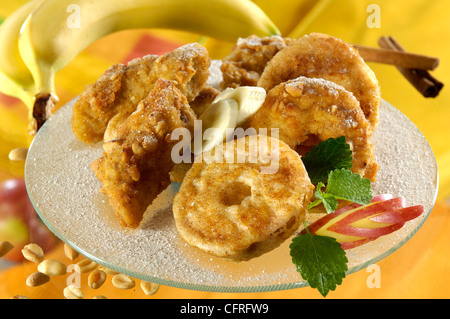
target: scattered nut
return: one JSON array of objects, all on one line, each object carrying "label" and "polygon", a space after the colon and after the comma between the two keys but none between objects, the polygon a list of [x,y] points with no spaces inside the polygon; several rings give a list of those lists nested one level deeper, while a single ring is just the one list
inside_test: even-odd
[{"label": "scattered nut", "polygon": [[89,274],[88,279],[88,283],[89,287],[93,289],[97,289],[101,287],[105,281],[107,276],[105,272],[101,270],[97,269],[96,269]]},{"label": "scattered nut", "polygon": [[27,156],[28,148],[15,148],[10,151],[8,156],[11,161],[25,161]]},{"label": "scattered nut", "polygon": [[49,259],[43,261],[39,264],[37,268],[39,272],[46,274],[50,276],[58,276],[65,275],[67,271],[67,266],[61,262],[57,260]]},{"label": "scattered nut", "polygon": [[93,270],[97,267],[97,263],[86,258],[87,259],[84,259],[75,264],[74,267],[75,271],[79,273],[85,273],[89,272]]},{"label": "scattered nut", "polygon": [[116,274],[112,279],[113,286],[119,289],[131,289],[135,287],[135,282],[133,278],[124,274]]},{"label": "scattered nut", "polygon": [[10,298],[11,299],[29,299],[31,298],[21,295],[16,295]]},{"label": "scattered nut", "polygon": [[116,275],[120,273],[118,272],[113,270],[101,265],[100,266],[99,264],[98,269],[103,271],[108,275]]},{"label": "scattered nut", "polygon": [[94,296],[93,299],[106,299],[108,298],[102,295],[97,295],[99,296]]},{"label": "scattered nut", "polygon": [[64,244],[64,252],[67,258],[69,258],[71,260],[75,260],[79,255],[79,253],[71,247],[65,243]]},{"label": "scattered nut", "polygon": [[149,296],[154,294],[159,290],[160,284],[158,284],[150,282],[145,281],[141,281],[140,286],[144,293]]},{"label": "scattered nut", "polygon": [[14,247],[15,246],[8,241],[0,241],[0,257],[1,257],[5,256],[9,251],[11,251]]},{"label": "scattered nut", "polygon": [[66,287],[65,287],[63,291],[64,297],[67,299],[82,299],[84,298],[84,294],[82,290],[78,287],[75,285],[70,285]]},{"label": "scattered nut", "polygon": [[26,281],[26,285],[30,287],[35,287],[40,286],[46,283],[50,280],[50,276],[46,274],[39,272],[35,272],[27,277]]},{"label": "scattered nut", "polygon": [[24,246],[22,250],[22,255],[23,253],[24,258],[35,263],[39,263],[43,261],[44,257],[44,253],[42,248],[39,245],[32,243],[29,244]]}]

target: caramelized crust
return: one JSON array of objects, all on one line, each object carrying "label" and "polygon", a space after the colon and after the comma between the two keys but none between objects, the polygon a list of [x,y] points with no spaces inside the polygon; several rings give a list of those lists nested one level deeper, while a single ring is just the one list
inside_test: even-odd
[{"label": "caramelized crust", "polygon": [[279,128],[279,138],[288,144],[291,148],[299,150],[303,146],[314,146],[311,144],[331,138],[337,138],[344,135],[353,152],[353,164],[352,171],[374,181],[378,167],[375,158],[373,147],[370,141],[370,126],[359,106],[358,102],[355,97],[341,86],[327,80],[302,77],[281,83],[269,91],[264,103],[260,108],[250,119],[247,125],[256,129],[263,128]]},{"label": "caramelized crust", "polygon": [[[176,226],[182,238],[188,243],[208,253],[221,257],[238,261],[251,259],[275,248],[295,232],[305,217],[307,206],[313,193],[314,187],[311,183],[299,155],[283,142],[263,135],[251,137],[247,136],[216,147],[213,153],[234,154],[235,161],[207,162],[205,155],[197,157],[191,169],[187,172],[180,189],[174,198],[173,210]],[[263,168],[270,165],[260,158],[256,161],[252,161],[250,155],[255,144],[263,149],[278,155],[278,170],[264,172]],[[241,162],[237,160],[239,154],[245,151],[245,161]]]},{"label": "caramelized crust", "polygon": [[[127,65],[118,64],[111,67],[93,84],[87,87],[73,107],[72,128],[75,135],[78,139],[86,143],[94,143],[102,140],[110,120],[119,113],[115,120],[116,124],[122,121],[135,111],[138,104],[149,95],[159,78],[175,81],[177,87],[186,97],[189,103],[195,98],[203,87],[209,75],[210,60],[207,50],[198,44],[193,43],[185,45],[162,56],[149,55],[132,61]],[[114,127],[110,127],[109,135],[114,136]]]},{"label": "caramelized crust", "polygon": [[336,83],[342,86],[353,94],[359,102],[365,116],[369,122],[372,132],[376,127],[379,120],[379,110],[381,103],[380,89],[376,78],[373,72],[364,61],[355,49],[341,40],[328,35],[316,33],[304,36],[292,41],[288,46],[275,55],[267,65],[262,73],[257,85],[263,87],[268,91],[279,84],[288,80],[303,76],[311,78],[322,78]]},{"label": "caramelized crust", "polygon": [[171,133],[178,128],[186,128],[192,132],[195,115],[189,106],[185,97],[176,86],[175,82],[161,79],[155,83],[154,88],[147,98],[138,103],[137,110],[116,128],[118,136],[107,149],[100,158],[92,163],[91,168],[103,185],[101,191],[107,195],[114,210],[123,224],[134,228],[138,226],[147,208],[153,201],[170,183],[169,173],[174,165],[171,156],[172,147],[179,141],[171,140]]},{"label": "caramelized crust", "polygon": [[263,37],[252,36],[245,38],[240,38],[233,48],[230,54],[222,60],[221,70],[223,74],[223,81],[221,85],[222,88],[242,86],[256,86],[260,76],[266,65],[273,57],[277,53],[282,49],[286,47],[287,43],[293,41],[288,38],[283,38],[279,36]]}]

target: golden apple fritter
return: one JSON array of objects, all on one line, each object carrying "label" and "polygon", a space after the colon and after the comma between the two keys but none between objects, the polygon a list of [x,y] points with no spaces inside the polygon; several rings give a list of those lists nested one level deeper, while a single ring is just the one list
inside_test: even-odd
[{"label": "golden apple fritter", "polygon": [[256,86],[261,75],[266,65],[273,57],[277,53],[293,40],[289,38],[283,38],[279,36],[259,37],[253,35],[246,38],[240,38],[233,47],[230,54],[222,60],[221,70],[223,74],[223,81],[221,84],[222,90],[229,87],[234,88],[238,86]]},{"label": "golden apple fritter", "polygon": [[[179,191],[174,197],[173,210],[177,230],[184,241],[212,255],[236,261],[250,260],[277,247],[294,233],[305,218],[307,207],[313,194],[314,187],[311,183],[300,156],[285,143],[277,139],[262,135],[252,135],[243,137],[215,147],[212,153],[222,153],[230,160],[214,161],[206,160],[206,154],[199,155],[185,176]],[[277,161],[277,168],[269,171],[268,166],[276,167],[261,156],[261,151],[267,154],[276,154],[270,161]],[[252,160],[255,146],[259,149],[259,155]],[[242,161],[237,159],[241,156]]]},{"label": "golden apple fritter", "polygon": [[262,73],[257,85],[263,87],[268,91],[282,82],[302,76],[313,78],[322,78],[336,83],[342,86],[356,97],[373,131],[379,122],[379,110],[381,103],[380,89],[375,75],[359,54],[353,47],[341,40],[321,33],[312,33],[293,40],[270,60]]},{"label": "golden apple fritter", "polygon": [[123,122],[117,126],[117,137],[98,160],[92,163],[91,168],[102,183],[101,191],[107,195],[114,210],[121,221],[124,225],[134,228],[138,226],[147,208],[153,201],[170,183],[169,173],[172,169],[174,164],[171,158],[171,150],[178,141],[172,140],[171,135],[176,128],[185,128],[192,132],[196,116],[190,107],[186,98],[177,87],[176,82],[161,79],[156,81],[155,85],[150,94],[137,105],[137,109]]},{"label": "golden apple fritter", "polygon": [[311,147],[316,142],[323,141],[330,138],[337,138],[344,135],[353,152],[353,164],[352,171],[375,182],[378,165],[375,160],[373,146],[370,141],[371,132],[369,123],[365,117],[355,97],[343,87],[333,82],[322,79],[301,77],[286,81],[276,86],[269,91],[265,101],[258,111],[250,117],[247,125],[256,129],[263,128],[279,128],[279,138],[285,142],[293,149],[300,150],[302,146]]},{"label": "golden apple fritter", "polygon": [[93,84],[88,86],[82,93],[73,107],[72,128],[75,135],[78,139],[86,143],[94,143],[102,140],[110,120],[117,115],[113,125],[109,129],[109,135],[114,136],[114,127],[128,117],[136,108],[139,103],[148,96],[159,78],[175,81],[178,88],[186,97],[189,103],[195,98],[203,87],[209,76],[210,59],[207,50],[199,44],[192,43],[180,47],[162,56],[150,55],[131,61],[128,65],[118,64],[111,67]]}]

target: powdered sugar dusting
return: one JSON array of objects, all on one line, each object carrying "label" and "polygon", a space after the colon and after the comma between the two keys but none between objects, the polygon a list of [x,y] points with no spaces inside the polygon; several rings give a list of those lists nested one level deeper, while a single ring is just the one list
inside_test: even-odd
[{"label": "powdered sugar dusting", "polygon": [[[290,239],[273,251],[250,261],[238,263],[226,261],[208,255],[184,243],[180,238],[175,228],[171,208],[172,197],[178,190],[179,184],[173,184],[158,197],[147,213],[140,227],[134,230],[123,228],[119,225],[106,197],[98,192],[101,186],[90,168],[91,162],[102,154],[101,144],[87,145],[75,139],[70,126],[72,102],[62,108],[51,117],[37,135],[28,153],[25,170],[27,186],[32,201],[42,218],[52,231],[87,257],[108,267],[140,279],[177,287],[214,291],[264,291],[300,287],[305,285],[291,261],[289,253]],[[423,204],[427,214],[406,224],[400,231],[348,252],[352,272],[388,254],[417,230],[425,219],[433,204],[436,195],[437,171],[433,154],[426,141],[414,125],[392,106],[383,102],[380,117],[380,124],[374,136],[376,158],[381,167],[374,185],[375,193],[390,193],[404,196],[408,205]],[[309,216],[310,221],[317,216]]]}]

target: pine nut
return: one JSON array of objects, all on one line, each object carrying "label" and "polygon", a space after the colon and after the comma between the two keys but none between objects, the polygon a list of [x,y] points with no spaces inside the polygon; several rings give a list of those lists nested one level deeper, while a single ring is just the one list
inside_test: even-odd
[{"label": "pine nut", "polygon": [[107,276],[105,272],[101,270],[97,269],[96,269],[89,274],[88,279],[88,283],[89,287],[93,289],[97,289],[101,287],[105,281]]},{"label": "pine nut", "polygon": [[15,148],[10,151],[8,156],[11,161],[25,161],[27,156],[28,148]]},{"label": "pine nut", "polygon": [[46,274],[50,276],[58,276],[65,275],[67,271],[67,266],[61,262],[57,260],[49,259],[43,261],[39,264],[37,268],[39,272]]},{"label": "pine nut", "polygon": [[149,296],[154,294],[159,290],[160,284],[153,283],[145,281],[141,281],[140,286],[144,293]]},{"label": "pine nut", "polygon": [[103,271],[108,275],[116,275],[120,273],[118,272],[113,270],[101,265],[100,266],[99,264],[98,269]]},{"label": "pine nut", "polygon": [[89,272],[93,270],[97,267],[97,263],[88,259],[83,259],[74,265],[74,268],[76,272],[81,273],[85,273]]},{"label": "pine nut", "polygon": [[66,287],[65,287],[63,291],[63,294],[66,299],[82,299],[84,298],[84,294],[82,290],[78,287],[75,285],[70,285]]},{"label": "pine nut", "polygon": [[30,287],[35,287],[40,286],[46,283],[50,280],[50,276],[40,272],[35,272],[27,277],[26,281],[26,285]]},{"label": "pine nut", "polygon": [[64,245],[64,252],[67,258],[68,258],[73,261],[74,260],[79,256],[79,253],[71,247],[69,245],[65,244]]},{"label": "pine nut", "polygon": [[108,298],[102,295],[97,295],[99,296],[94,296],[93,299],[106,299]]},{"label": "pine nut", "polygon": [[11,251],[14,247],[15,246],[8,241],[1,241],[0,244],[0,257],[1,257],[5,256],[9,251]]},{"label": "pine nut", "polygon": [[39,245],[32,243],[25,246],[24,247],[21,252],[26,259],[35,263],[39,263],[43,261],[44,257],[44,253],[42,248]]},{"label": "pine nut", "polygon": [[31,298],[21,295],[16,295],[10,298],[11,299],[29,299]]},{"label": "pine nut", "polygon": [[112,279],[113,286],[119,289],[131,289],[135,287],[135,282],[133,278],[124,274],[116,274]]}]

